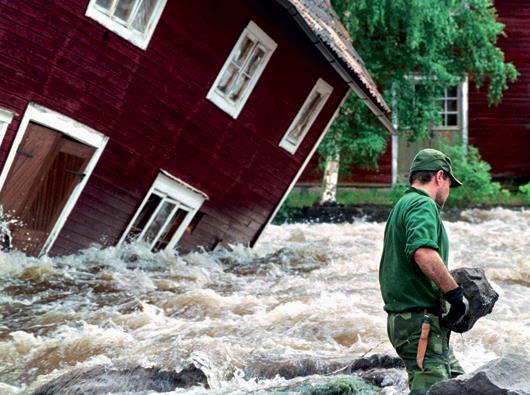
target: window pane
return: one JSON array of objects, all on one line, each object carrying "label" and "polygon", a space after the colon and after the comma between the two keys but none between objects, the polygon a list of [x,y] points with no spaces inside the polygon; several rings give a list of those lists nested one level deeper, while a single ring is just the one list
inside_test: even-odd
[{"label": "window pane", "polygon": [[304,109],[302,115],[293,130],[289,133],[288,138],[291,142],[296,143],[300,138],[312,117],[312,115],[316,110],[323,97],[321,93],[315,92],[313,96],[308,104]]},{"label": "window pane", "polygon": [[173,236],[184,220],[189,212],[183,209],[179,208],[175,213],[172,218],[166,226],[164,230],[158,240],[153,249],[153,253],[154,252],[164,249],[168,244]]},{"label": "window pane", "polygon": [[457,114],[447,114],[447,122],[446,126],[456,126],[458,125]]},{"label": "window pane", "polygon": [[230,96],[229,95],[230,100],[235,101],[239,100],[243,95],[250,81],[250,78],[244,74],[241,74],[232,88]]},{"label": "window pane", "polygon": [[151,217],[162,199],[161,197],[155,194],[151,194],[148,199],[143,208],[140,214],[133,225],[127,237],[127,241],[133,241],[140,234]]},{"label": "window pane", "polygon": [[457,98],[457,93],[458,91],[456,86],[455,86],[447,89],[447,97]]},{"label": "window pane", "polygon": [[454,100],[447,100],[447,111],[457,111],[457,101],[456,99]]},{"label": "window pane", "polygon": [[261,48],[257,47],[253,54],[252,55],[251,59],[246,68],[245,73],[251,78],[262,61],[264,57],[265,53]]},{"label": "window pane", "polygon": [[96,0],[96,4],[101,7],[107,10],[110,10],[112,4],[112,0]]},{"label": "window pane", "polygon": [[223,93],[227,93],[227,92],[232,85],[236,78],[239,70],[234,64],[230,64],[226,72],[224,73],[218,86],[218,90],[219,90]]},{"label": "window pane", "polygon": [[136,1],[134,0],[118,0],[118,4],[114,14],[115,17],[125,22],[127,22],[129,18],[134,7],[134,5]]},{"label": "window pane", "polygon": [[164,201],[155,218],[143,236],[143,240],[149,243],[153,242],[158,233],[161,229],[173,209],[175,208],[176,204],[169,201]]},{"label": "window pane", "polygon": [[158,0],[143,0],[140,5],[133,24],[133,28],[143,33],[144,33],[153,13],[156,4]]},{"label": "window pane", "polygon": [[242,42],[234,56],[233,61],[234,63],[240,67],[241,67],[248,57],[252,48],[254,45],[254,41],[249,38],[250,37],[245,37]]}]

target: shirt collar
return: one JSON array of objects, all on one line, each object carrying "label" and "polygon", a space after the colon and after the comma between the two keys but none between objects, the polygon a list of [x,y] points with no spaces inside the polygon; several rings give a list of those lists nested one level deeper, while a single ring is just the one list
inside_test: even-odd
[{"label": "shirt collar", "polygon": [[[410,186],[406,189],[405,194],[414,192],[428,197],[432,199],[428,193],[420,189]],[[435,203],[439,211],[441,210],[441,206],[436,202]]]}]

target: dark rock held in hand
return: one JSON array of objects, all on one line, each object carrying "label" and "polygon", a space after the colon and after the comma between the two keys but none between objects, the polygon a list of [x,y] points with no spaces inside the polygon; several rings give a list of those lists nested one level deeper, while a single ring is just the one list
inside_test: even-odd
[{"label": "dark rock held in hand", "polygon": [[428,392],[428,395],[458,395],[462,394],[475,395],[526,395],[530,394],[530,359],[519,355],[508,355],[489,362],[472,373],[460,376],[454,379],[446,380],[433,385]]},{"label": "dark rock held in hand", "polygon": [[465,296],[469,302],[469,310],[460,323],[450,326],[451,331],[462,333],[470,330],[478,319],[490,313],[499,297],[497,293],[491,286],[486,277],[483,269],[477,268],[461,268],[450,271],[457,283],[463,286]]}]

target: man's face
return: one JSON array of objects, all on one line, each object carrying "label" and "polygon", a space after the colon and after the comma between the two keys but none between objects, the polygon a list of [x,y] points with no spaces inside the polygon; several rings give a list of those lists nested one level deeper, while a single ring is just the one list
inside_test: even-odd
[{"label": "man's face", "polygon": [[451,180],[449,176],[448,176],[441,170],[436,173],[436,184],[438,188],[436,192],[435,199],[436,203],[443,207],[449,195],[450,191]]}]

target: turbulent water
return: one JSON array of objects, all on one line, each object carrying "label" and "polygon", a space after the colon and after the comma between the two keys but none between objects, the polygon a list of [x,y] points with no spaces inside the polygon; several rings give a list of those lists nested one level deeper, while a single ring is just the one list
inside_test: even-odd
[{"label": "turbulent water", "polygon": [[[38,259],[28,258],[18,253],[0,253],[0,393],[14,394],[28,393],[45,383],[75,369],[100,365],[112,366],[125,363],[174,371],[193,364],[206,372],[210,389],[199,386],[189,389],[178,389],[175,393],[223,394],[281,392],[302,383],[320,383],[330,378],[323,372],[335,372],[361,356],[376,353],[394,353],[386,338],[386,320],[378,287],[377,275],[384,224],[359,221],[352,224],[302,224],[271,226],[254,249],[234,245],[231,250],[175,256],[162,253],[153,255],[140,246],[100,249],[94,247],[74,256]],[[463,213],[464,221],[445,224],[451,241],[450,267],[482,267],[500,297],[492,314],[482,318],[470,332],[451,337],[455,352],[465,369],[470,371],[487,361],[508,353],[530,354],[530,211],[490,210],[471,210]],[[383,393],[401,393],[406,390],[403,380],[395,380]]]}]

